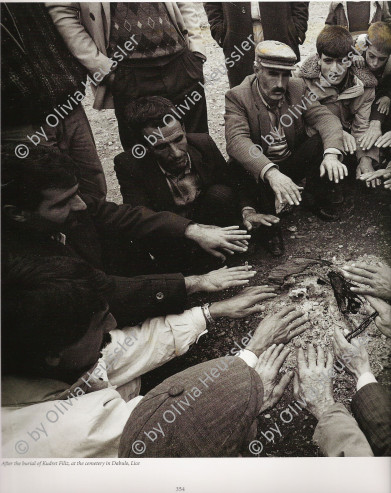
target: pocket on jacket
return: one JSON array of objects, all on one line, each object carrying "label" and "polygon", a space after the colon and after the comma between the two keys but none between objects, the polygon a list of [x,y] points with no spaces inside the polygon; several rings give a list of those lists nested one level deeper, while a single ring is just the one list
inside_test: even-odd
[{"label": "pocket on jacket", "polygon": [[186,74],[192,79],[197,81],[203,79],[203,62],[201,58],[189,50],[186,50],[184,54],[183,54],[181,58],[182,64]]}]

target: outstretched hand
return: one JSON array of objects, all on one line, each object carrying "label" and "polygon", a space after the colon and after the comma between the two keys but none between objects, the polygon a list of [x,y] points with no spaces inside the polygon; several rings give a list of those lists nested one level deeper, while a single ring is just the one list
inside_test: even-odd
[{"label": "outstretched hand", "polygon": [[357,263],[350,265],[343,266],[343,276],[349,280],[364,285],[359,287],[355,286],[350,289],[355,293],[362,295],[368,295],[387,300],[391,300],[391,267],[384,263],[377,265],[370,265],[363,263]]},{"label": "outstretched hand", "polygon": [[261,413],[275,406],[281,398],[285,390],[294,374],[293,370],[283,375],[278,383],[278,377],[280,370],[290,351],[281,344],[277,346],[273,344],[261,355],[254,369],[259,375],[262,381],[263,387],[263,401],[262,406],[259,412]]},{"label": "outstretched hand", "polygon": [[243,242],[250,239],[251,237],[246,230],[240,230],[238,226],[231,226],[222,228],[217,226],[198,224],[191,224],[186,228],[185,237],[198,243],[200,247],[210,254],[224,261],[226,258],[222,251],[229,254],[240,253],[247,252],[248,246]]},{"label": "outstretched hand", "polygon": [[302,326],[308,321],[308,315],[301,311],[295,310],[295,307],[291,306],[283,309],[276,314],[270,315],[264,318],[258,326],[253,337],[246,348],[253,352],[258,356],[274,343],[275,344],[286,343],[298,335],[304,332],[307,328]]},{"label": "outstretched hand", "polygon": [[[327,411],[335,402],[333,396],[332,370],[333,362],[333,356],[329,351],[326,356],[323,349],[319,346],[317,353],[313,345],[309,344],[306,352],[301,348],[298,349],[297,356],[297,369],[294,378],[294,397],[302,403],[304,402],[307,409],[319,420],[323,413]],[[308,355],[308,364],[307,362],[306,355]]]},{"label": "outstretched hand", "polygon": [[[385,301],[381,299],[366,295],[365,297],[373,309],[379,313],[374,322],[378,329],[387,337],[391,338],[391,305]],[[368,313],[371,314],[372,310],[368,310]]]},{"label": "outstretched hand", "polygon": [[200,284],[201,288],[200,291],[207,292],[218,292],[230,288],[244,285],[249,283],[249,280],[255,276],[256,272],[255,270],[251,270],[252,266],[241,266],[228,268],[225,265],[224,267],[200,276]]},{"label": "outstretched hand", "polygon": [[368,354],[363,344],[361,344],[356,338],[350,344],[345,338],[340,329],[336,328],[334,330],[334,337],[332,341],[334,352],[336,359],[341,361],[354,376],[356,380],[363,374],[371,371]]},{"label": "outstretched hand", "polygon": [[265,285],[246,288],[236,295],[226,300],[212,303],[209,309],[212,317],[214,319],[221,317],[228,317],[233,319],[246,317],[247,316],[264,310],[266,308],[260,303],[278,296],[274,291],[276,289]]}]

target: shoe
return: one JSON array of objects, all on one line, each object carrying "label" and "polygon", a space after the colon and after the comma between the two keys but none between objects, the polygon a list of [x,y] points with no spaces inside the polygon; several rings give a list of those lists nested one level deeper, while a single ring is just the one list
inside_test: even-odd
[{"label": "shoe", "polygon": [[270,231],[266,238],[266,242],[265,247],[274,257],[278,257],[283,255],[285,251],[283,239],[282,234],[280,228],[272,227],[272,231]]},{"label": "shoe", "polygon": [[340,215],[336,207],[332,204],[319,204],[311,195],[307,194],[303,194],[303,198],[302,203],[303,207],[311,211],[315,215],[325,221],[330,222],[336,221],[340,220]]}]

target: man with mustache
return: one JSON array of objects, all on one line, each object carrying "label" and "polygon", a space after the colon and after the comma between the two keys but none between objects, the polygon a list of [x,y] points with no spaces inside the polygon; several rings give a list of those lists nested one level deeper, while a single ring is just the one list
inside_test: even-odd
[{"label": "man with mustache", "polygon": [[[303,204],[324,220],[334,220],[338,217],[329,201],[329,191],[333,181],[337,182],[346,175],[346,168],[338,160],[343,151],[342,128],[339,119],[319,103],[315,95],[307,90],[303,81],[289,78],[297,59],[291,47],[276,41],[265,41],[257,44],[254,68],[255,74],[246,77],[240,85],[226,92],[226,133],[227,151],[229,156],[241,164],[254,178],[254,186],[258,186],[259,206],[263,213],[276,215],[276,205],[280,211],[286,203],[290,205],[299,205],[302,199],[301,194],[302,187],[298,186],[300,180],[306,177],[306,187],[303,194]],[[280,228],[276,221],[269,229],[266,239],[266,245],[272,254],[276,256],[283,254],[283,242]],[[247,208],[242,211],[244,221],[251,221],[258,216],[255,209]],[[305,129],[309,124],[319,133],[308,139]]]}]

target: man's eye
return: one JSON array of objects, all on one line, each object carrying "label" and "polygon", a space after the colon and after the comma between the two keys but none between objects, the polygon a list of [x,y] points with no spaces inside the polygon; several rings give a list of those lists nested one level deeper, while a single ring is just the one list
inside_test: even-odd
[{"label": "man's eye", "polygon": [[158,145],[154,147],[156,148],[154,149],[159,150],[163,150],[167,147],[163,145]]}]

